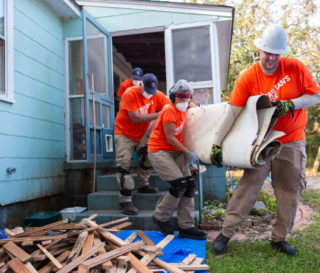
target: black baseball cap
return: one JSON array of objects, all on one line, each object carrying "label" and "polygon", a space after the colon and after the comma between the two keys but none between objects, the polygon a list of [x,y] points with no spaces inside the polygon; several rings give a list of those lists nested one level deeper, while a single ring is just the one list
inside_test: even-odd
[{"label": "black baseball cap", "polygon": [[153,73],[146,73],[148,74],[144,74],[143,79],[142,79],[145,91],[149,94],[151,94],[155,95],[157,90],[158,79],[157,78]]},{"label": "black baseball cap", "polygon": [[132,79],[138,80],[142,80],[143,74],[143,70],[141,68],[137,67],[133,69],[132,72]]}]

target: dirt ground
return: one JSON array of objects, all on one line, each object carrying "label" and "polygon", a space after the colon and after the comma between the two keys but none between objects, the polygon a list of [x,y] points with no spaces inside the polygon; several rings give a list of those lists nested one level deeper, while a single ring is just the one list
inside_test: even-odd
[{"label": "dirt ground", "polygon": [[[258,218],[249,217],[252,218],[244,222],[242,226],[240,231],[232,237],[231,241],[242,241],[248,239],[263,240],[261,239],[271,238],[271,233],[272,221],[267,221],[270,219],[270,215],[265,215],[265,216]],[[306,228],[313,222],[312,219],[314,212],[312,208],[300,202],[297,212],[294,225],[293,230],[302,230]],[[307,189],[320,189],[320,176],[311,176],[307,178]],[[218,235],[221,231],[213,230],[208,230],[208,237],[207,241],[213,241]],[[263,187],[273,193],[272,187],[269,181],[266,181]]]}]

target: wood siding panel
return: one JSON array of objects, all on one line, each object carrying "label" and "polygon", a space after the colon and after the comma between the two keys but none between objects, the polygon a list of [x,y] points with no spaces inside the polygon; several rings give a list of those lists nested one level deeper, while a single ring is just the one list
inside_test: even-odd
[{"label": "wood siding panel", "polygon": [[61,162],[61,158],[45,158],[47,159],[39,158],[28,158],[24,158],[0,158],[0,163],[5,169],[8,167],[16,169],[16,172],[10,175],[5,172],[5,171],[0,173],[0,179],[1,183],[5,181],[11,182],[15,180],[23,180],[36,179],[45,177],[49,177],[60,176],[64,174],[63,167],[63,162]]},{"label": "wood siding panel", "polygon": [[[12,203],[29,200],[33,199],[61,193],[63,191],[64,177],[55,176],[55,177],[40,178],[29,180],[15,180],[8,182],[0,182],[0,185],[3,190],[0,193],[0,205],[6,205]],[[23,199],[21,197],[21,192],[24,192]],[[41,210],[41,208],[38,209]]]},{"label": "wood siding panel", "polygon": [[[64,169],[65,147],[64,112],[64,45],[62,20],[58,17],[40,0],[14,0],[14,91],[15,103],[11,104],[0,102],[0,148],[1,152],[0,163],[4,170],[0,175],[0,204],[4,205],[16,202],[34,199],[46,196],[62,193],[64,188]],[[7,168],[15,168],[16,172],[9,174],[5,171]]]}]

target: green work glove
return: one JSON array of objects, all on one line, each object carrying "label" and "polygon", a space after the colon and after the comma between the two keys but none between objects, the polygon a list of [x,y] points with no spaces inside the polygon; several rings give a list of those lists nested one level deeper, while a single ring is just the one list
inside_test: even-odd
[{"label": "green work glove", "polygon": [[210,157],[211,163],[219,168],[222,167],[223,158],[222,157],[222,148],[216,145],[213,145],[211,150]]},{"label": "green work glove", "polygon": [[293,111],[295,110],[294,104],[291,102],[287,100],[279,100],[275,102],[272,102],[272,105],[277,107],[276,108],[275,113],[276,117],[280,117],[286,115],[290,110],[291,114],[291,119],[294,115]]}]

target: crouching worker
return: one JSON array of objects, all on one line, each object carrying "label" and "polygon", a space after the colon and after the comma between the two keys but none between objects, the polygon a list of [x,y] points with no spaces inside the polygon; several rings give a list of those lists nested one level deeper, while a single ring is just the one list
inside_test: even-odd
[{"label": "crouching worker", "polygon": [[120,187],[120,200],[119,207],[125,214],[132,215],[138,214],[138,211],[132,202],[132,192],[135,186],[133,178],[130,174],[130,170],[132,154],[132,148],[136,151],[139,156],[139,164],[137,172],[138,180],[138,193],[148,193],[152,194],[159,191],[149,185],[149,169],[151,165],[147,157],[148,129],[150,122],[157,119],[162,107],[168,103],[169,99],[161,92],[157,90],[158,81],[155,75],[151,73],[148,73],[143,76],[142,84],[138,86],[134,86],[127,89],[122,98],[119,112],[115,120],[115,146],[116,152],[117,180]]},{"label": "crouching worker", "polygon": [[160,114],[155,127],[149,139],[148,146],[148,155],[151,163],[154,169],[162,180],[170,184],[169,191],[162,196],[157,203],[153,217],[154,222],[162,233],[166,235],[174,233],[173,229],[169,223],[169,219],[177,209],[177,214],[180,237],[196,239],[204,239],[208,236],[206,232],[196,229],[194,225],[194,201],[195,183],[191,175],[188,165],[187,160],[191,160],[194,163],[198,163],[199,159],[197,155],[186,148],[183,143],[182,132],[185,126],[186,111],[189,105],[193,90],[186,80],[179,80],[170,91],[169,96],[171,102],[164,107]]}]

